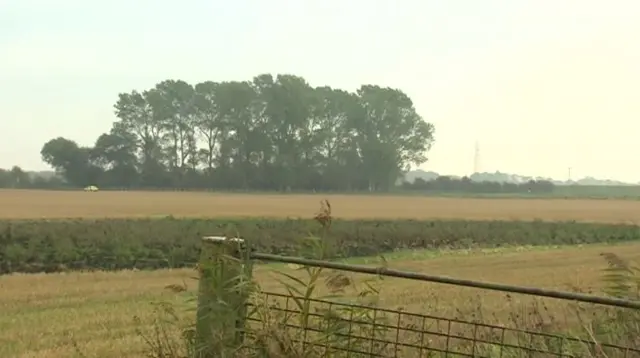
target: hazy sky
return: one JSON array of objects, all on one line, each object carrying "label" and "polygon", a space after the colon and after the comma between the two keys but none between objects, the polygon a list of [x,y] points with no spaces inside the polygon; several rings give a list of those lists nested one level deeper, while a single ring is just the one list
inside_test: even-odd
[{"label": "hazy sky", "polygon": [[481,170],[566,178],[570,166],[574,177],[591,176],[640,182],[640,51],[640,0],[563,0],[457,0],[302,0],[183,0],[117,0],[103,1],[59,0],[0,0],[0,168],[16,164],[31,170],[48,169],[38,154],[44,141],[61,135],[88,146],[114,122],[113,106],[119,93],[146,89],[165,79],[182,79],[195,84],[200,81],[247,80],[260,73],[291,73],[305,77],[313,86],[324,85],[353,90],[365,83],[400,88],[409,94],[423,118],[436,126],[436,142],[423,169],[449,174],[472,173],[475,140],[480,142]]}]

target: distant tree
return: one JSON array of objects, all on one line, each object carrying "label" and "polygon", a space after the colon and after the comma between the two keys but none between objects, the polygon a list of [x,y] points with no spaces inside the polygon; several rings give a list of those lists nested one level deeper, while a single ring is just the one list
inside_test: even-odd
[{"label": "distant tree", "polygon": [[18,166],[13,166],[9,173],[10,181],[10,186],[14,188],[26,188],[31,186],[31,181],[29,175]]},{"label": "distant tree", "polygon": [[33,188],[59,188],[65,185],[64,184],[60,177],[53,175],[53,176],[35,172],[27,172],[18,166],[14,166],[10,169],[0,169],[0,188],[22,189]]},{"label": "distant tree", "polygon": [[28,174],[25,172],[18,166],[14,166],[9,170],[0,169],[0,188],[27,188],[31,186],[31,180]]}]

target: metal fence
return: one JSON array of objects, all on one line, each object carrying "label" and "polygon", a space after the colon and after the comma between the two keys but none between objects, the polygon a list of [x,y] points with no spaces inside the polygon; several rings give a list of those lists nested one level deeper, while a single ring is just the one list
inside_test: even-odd
[{"label": "metal fence", "polygon": [[[241,318],[246,321],[243,337],[243,346],[260,350],[270,346],[280,353],[274,356],[298,357],[482,357],[487,358],[502,357],[506,358],[519,357],[596,357],[619,358],[640,357],[640,345],[631,347],[617,345],[613,342],[596,342],[595,338],[539,332],[480,322],[468,319],[457,319],[430,314],[361,305],[353,302],[311,298],[293,294],[262,292],[259,300],[245,303],[250,307]],[[248,255],[252,260],[273,261],[361,273],[381,275],[415,280],[525,294],[602,305],[603,310],[615,308],[640,318],[640,302],[629,300],[540,289],[536,288],[504,285],[387,269],[267,254],[253,253]],[[640,332],[640,327],[632,332]]]},{"label": "metal fence", "polygon": [[[327,357],[343,356],[354,357],[472,357],[480,358],[513,357],[640,357],[640,349],[609,344],[597,344],[591,341],[559,335],[517,329],[501,326],[424,314],[363,306],[326,300],[308,299],[311,309],[307,326],[300,324],[303,312],[294,302],[302,297],[273,293],[264,293],[264,299],[268,301],[271,313],[277,317],[280,328],[287,331],[281,334],[301,346],[306,356]],[[249,315],[248,320],[252,323],[262,324],[264,317]]]}]

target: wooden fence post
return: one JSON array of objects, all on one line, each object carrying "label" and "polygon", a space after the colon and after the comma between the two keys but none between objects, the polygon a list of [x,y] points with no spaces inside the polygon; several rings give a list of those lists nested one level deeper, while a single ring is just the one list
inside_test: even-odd
[{"label": "wooden fence post", "polygon": [[198,269],[200,274],[199,282],[196,325],[196,349],[200,358],[222,357],[224,351],[238,349],[242,345],[243,333],[246,320],[246,308],[250,288],[247,284],[251,277],[251,265],[245,261],[243,253],[245,249],[244,240],[236,238],[229,238],[221,236],[211,236],[202,238],[202,246]]}]

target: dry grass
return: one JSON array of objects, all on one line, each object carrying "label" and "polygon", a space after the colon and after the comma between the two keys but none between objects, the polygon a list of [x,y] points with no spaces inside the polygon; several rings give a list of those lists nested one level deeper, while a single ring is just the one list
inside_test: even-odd
[{"label": "dry grass", "polygon": [[[84,273],[21,275],[1,276],[0,282],[0,357],[76,357],[74,344],[88,357],[140,357],[145,346],[134,329],[148,327],[156,317],[151,302],[165,300],[178,304],[184,300],[163,288],[168,284],[187,282],[193,287],[196,282],[188,278],[194,274],[192,269],[150,272]],[[543,287],[567,289],[572,286],[596,290],[601,286],[600,271],[606,265],[599,255],[602,251],[617,253],[634,260],[640,258],[640,244],[628,244],[619,246],[572,248],[538,251],[508,251],[496,253],[453,254],[433,257],[419,256],[390,261],[390,267],[466,278]],[[460,313],[455,309],[473,311],[479,302],[486,314],[504,317],[513,311],[513,307],[505,307],[504,294],[397,279],[386,279],[381,295],[383,306],[443,316],[452,316]],[[282,287],[272,279],[272,268],[260,267],[256,269],[256,277],[266,291],[278,291]],[[553,309],[560,309],[561,305],[558,301],[546,300]],[[512,302],[521,303],[531,299],[523,297],[513,297]],[[131,318],[135,315],[140,317],[142,326],[136,326]]]},{"label": "dry grass", "polygon": [[640,201],[611,200],[515,199],[479,199],[394,196],[334,195],[267,195],[178,192],[110,192],[0,190],[0,218],[21,218],[118,217],[123,218],[168,216],[187,217],[297,217],[316,206],[320,199],[328,199],[334,207],[333,216],[337,218],[391,218],[498,220],[528,220],[537,219],[553,221],[567,220],[622,223],[635,223],[640,217]]}]

